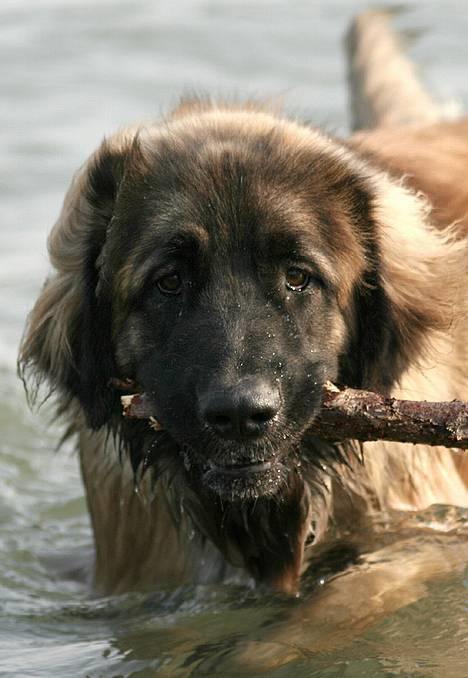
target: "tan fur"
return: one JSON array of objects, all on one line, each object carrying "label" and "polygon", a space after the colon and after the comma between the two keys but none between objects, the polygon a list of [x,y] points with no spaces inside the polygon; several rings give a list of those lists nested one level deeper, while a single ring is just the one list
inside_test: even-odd
[{"label": "tan fur", "polygon": [[[429,203],[421,197],[383,179],[377,190],[381,192],[379,220],[383,227],[382,238],[384,263],[383,276],[389,296],[401,310],[401,322],[415,322],[414,309],[418,305],[418,315],[426,321],[431,316],[432,331],[422,336],[420,345],[414,347],[419,356],[413,367],[404,374],[399,386],[394,389],[392,395],[413,400],[446,401],[454,399],[468,400],[468,302],[466,292],[468,277],[468,252],[466,241],[458,242],[452,229],[448,227],[442,237],[425,221],[432,216]],[[440,448],[416,445],[381,442],[364,444],[366,462],[364,474],[354,471],[354,477],[348,479],[356,494],[366,496],[370,507],[377,505],[382,509],[422,509],[436,503],[468,506],[468,469],[463,460],[463,453]],[[374,132],[358,136],[360,147],[374,144]],[[412,328],[402,326],[402,333],[409,333]],[[400,154],[399,163],[403,168],[404,158]],[[356,488],[356,472],[360,485]]]},{"label": "tan fur", "polygon": [[352,147],[377,158],[379,163],[397,177],[404,176],[406,184],[429,198],[432,208],[431,220],[443,230],[452,224],[452,231],[463,237],[468,233],[468,186],[464,178],[468,161],[468,120],[464,119],[459,121],[423,126],[400,127],[396,130],[390,129],[378,129],[372,132],[362,132],[353,136],[351,140]]},{"label": "tan fur", "polygon": [[[426,127],[406,127],[395,130],[381,130],[356,134],[351,140],[351,145],[375,158],[395,176],[402,177],[406,185],[428,199],[432,207],[430,218],[450,239],[460,241],[458,266],[460,275],[449,280],[450,268],[446,259],[439,259],[440,272],[436,273],[432,264],[428,273],[446,280],[438,286],[446,297],[446,314],[450,329],[442,334],[434,335],[430,340],[431,353],[422,364],[422,369],[406,375],[400,389],[395,392],[397,396],[415,399],[439,400],[468,399],[468,332],[466,328],[468,316],[467,278],[468,274],[468,252],[466,246],[466,237],[468,233],[468,187],[463,179],[468,165],[468,121],[461,120],[456,122],[440,123]],[[442,493],[447,502],[466,504],[466,490],[453,480],[449,465],[445,469],[439,460],[448,454],[443,450],[434,450],[429,462],[424,450],[417,446],[409,455],[418,459],[424,481],[417,486],[427,491],[426,505],[438,494],[428,489],[433,483],[430,479],[433,462],[439,469],[435,477],[440,478],[439,494],[445,488]],[[453,462],[463,477],[465,484],[468,483],[468,467],[466,455],[454,453]],[[432,245],[423,232],[421,241],[413,240],[416,249],[420,252]],[[401,494],[394,503],[401,506],[409,504]],[[400,255],[400,242],[396,241],[395,257],[398,262]],[[413,497],[418,495],[410,484],[409,495]],[[412,289],[415,281],[408,280],[407,289]],[[427,301],[427,296],[421,288],[422,302]],[[414,267],[405,274],[414,274]],[[397,473],[404,473],[397,465]]]},{"label": "tan fur", "polygon": [[142,590],[161,585],[170,586],[240,578],[233,567],[228,566],[211,542],[200,543],[195,537],[193,526],[180,515],[177,526],[167,504],[166,488],[159,482],[152,488],[148,477],[137,484],[127,459],[121,461],[111,442],[104,433],[93,433],[83,430],[79,437],[81,469],[91,516],[96,548],[94,586],[101,591],[123,592],[136,588]]}]

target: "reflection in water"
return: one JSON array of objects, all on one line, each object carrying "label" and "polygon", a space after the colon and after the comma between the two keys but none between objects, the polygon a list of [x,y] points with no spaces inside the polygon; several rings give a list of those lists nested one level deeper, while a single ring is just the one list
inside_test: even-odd
[{"label": "reflection in water", "polygon": [[[465,615],[459,596],[460,576],[445,577],[428,587],[414,580],[419,560],[429,558],[432,568],[442,575],[448,565],[442,552],[458,550],[455,539],[451,544],[430,544],[422,542],[407,542],[402,550],[419,551],[418,556],[401,561],[402,552],[397,549],[394,554],[398,561],[392,559],[388,550],[373,558],[376,571],[367,563],[338,579],[319,593],[297,601],[287,601],[276,598],[258,598],[253,594],[237,589],[205,587],[185,592],[186,598],[179,601],[180,607],[169,612],[167,599],[158,601],[152,614],[134,610],[134,630],[116,637],[113,644],[129,661],[144,660],[146,666],[163,667],[168,671],[182,671],[181,675],[237,675],[261,675],[266,672],[276,675],[306,676],[315,675],[343,675],[340,671],[349,664],[354,667],[352,675],[384,676],[391,669],[427,676],[422,669],[432,668],[430,675],[449,675],[443,672],[450,666],[451,676],[464,676],[464,660],[459,653],[467,630]],[[421,612],[433,619],[429,643],[421,637],[420,626]],[[449,553],[448,558],[452,566],[460,562],[462,554]],[[382,621],[382,617],[394,607],[396,613]],[[391,592],[398,576],[403,582]],[[412,571],[405,580],[403,569]],[[437,605],[442,605],[443,613],[437,613]]]},{"label": "reflection in water", "polygon": [[[468,549],[461,547],[461,532],[467,516],[451,510],[458,525],[449,537],[431,533],[410,537],[362,557],[360,562],[325,582],[321,576],[315,583],[315,590],[292,601],[279,597],[263,597],[241,589],[206,587],[178,592],[182,597],[176,612],[167,598],[157,600],[153,614],[137,624],[137,630],[116,637],[114,644],[126,656],[164,664],[167,670],[185,669],[184,675],[212,675],[215,671],[220,673],[256,675],[274,671],[273,675],[343,675],[338,672],[350,662],[362,672],[348,675],[386,675],[390,669],[425,675],[423,668],[433,676],[465,676],[465,657],[460,656],[468,629],[466,614],[460,594]],[[433,510],[426,515],[419,514],[418,519],[429,525],[433,518]],[[430,626],[421,634],[420,619],[430,619]],[[337,673],[320,672],[336,666]],[[145,605],[153,606],[148,598]],[[448,665],[452,673],[445,673]]]},{"label": "reflection in water", "polygon": [[[266,672],[276,675],[341,675],[345,667],[354,667],[349,675],[387,676],[389,671],[405,671],[404,675],[465,676],[465,657],[463,650],[468,629],[463,589],[468,550],[466,544],[467,512],[439,505],[421,513],[388,515],[381,529],[381,544],[360,542],[361,556],[357,557],[358,545],[337,541],[322,553],[310,569],[302,596],[297,599],[261,594],[241,586],[192,586],[170,591],[157,591],[150,595],[136,594],[90,601],[83,589],[80,603],[54,604],[50,597],[40,614],[31,607],[25,617],[26,623],[56,636],[59,628],[64,641],[54,654],[57,662],[61,651],[68,658],[77,654],[83,666],[95,665],[97,651],[107,667],[118,666],[119,675],[133,675],[144,668],[165,671],[175,671],[177,675],[237,675],[261,675]],[[49,649],[35,666],[48,666]],[[70,644],[65,641],[69,635],[80,637],[80,642]],[[64,590],[63,580],[57,588]]]}]

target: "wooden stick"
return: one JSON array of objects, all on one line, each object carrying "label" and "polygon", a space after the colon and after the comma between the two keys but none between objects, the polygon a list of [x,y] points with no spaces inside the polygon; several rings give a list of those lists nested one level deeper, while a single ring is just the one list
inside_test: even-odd
[{"label": "wooden stick", "polygon": [[402,400],[385,396],[369,391],[346,388],[341,390],[327,382],[325,386],[321,412],[314,425],[318,437],[330,440],[338,440],[353,439],[362,441],[383,440],[444,446],[464,449],[468,448],[468,403],[456,400],[449,402],[437,402]]},{"label": "wooden stick", "polygon": [[[322,408],[311,429],[319,438],[335,442],[350,440],[368,441],[381,440],[468,449],[468,403],[456,400],[449,402],[436,402],[401,400],[381,395],[373,392],[348,388],[339,389],[329,382],[324,386]],[[150,399],[145,393],[121,396],[124,416],[142,419],[149,419],[152,426],[158,430],[163,430],[162,426],[153,416],[154,409]]]}]

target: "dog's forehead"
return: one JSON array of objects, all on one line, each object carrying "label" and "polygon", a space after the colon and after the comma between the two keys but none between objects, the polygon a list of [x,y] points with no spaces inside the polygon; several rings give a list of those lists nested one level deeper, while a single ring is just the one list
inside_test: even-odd
[{"label": "dog's forehead", "polygon": [[339,251],[346,236],[348,250],[353,247],[351,236],[343,215],[349,211],[346,205],[351,193],[350,172],[338,171],[336,153],[325,154],[310,131],[294,135],[289,129],[256,127],[240,129],[227,125],[201,127],[196,133],[183,127],[179,133],[156,139],[146,149],[148,159],[144,175],[133,177],[138,189],[126,191],[125,213],[139,215],[132,224],[132,238],[125,238],[125,258],[120,276],[120,289],[128,289],[128,280],[137,281],[154,262],[155,252],[207,251],[212,261],[248,255],[252,259],[258,256],[295,255],[297,249],[308,249],[334,270],[325,248]]},{"label": "dog's forehead", "polygon": [[218,251],[232,251],[248,248],[272,248],[288,243],[291,247],[295,241],[314,241],[318,244],[320,237],[320,222],[325,219],[325,206],[319,203],[315,206],[307,205],[303,196],[286,186],[282,187],[265,180],[254,167],[238,167],[238,175],[227,170],[224,177],[211,180],[202,174],[198,177],[196,168],[188,183],[181,181],[177,188],[170,189],[162,195],[159,191],[147,194],[137,231],[138,248],[149,251],[163,247],[178,249],[191,244],[202,249],[208,249],[213,256]]},{"label": "dog's forehead", "polygon": [[213,246],[218,243],[236,242],[258,236],[264,239],[275,239],[288,230],[317,231],[326,209],[328,189],[323,160],[318,159],[315,167],[313,154],[298,148],[275,129],[263,134],[255,128],[249,134],[223,127],[205,131],[198,136],[186,135],[156,140],[149,152],[149,159],[145,174],[135,178],[139,189],[126,192],[126,212],[139,215],[138,223],[133,224],[133,238],[141,248],[146,242],[150,248],[184,236]]}]

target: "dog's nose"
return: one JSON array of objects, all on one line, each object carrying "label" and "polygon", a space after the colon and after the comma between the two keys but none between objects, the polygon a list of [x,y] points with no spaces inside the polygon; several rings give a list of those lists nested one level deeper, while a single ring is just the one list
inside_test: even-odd
[{"label": "dog's nose", "polygon": [[201,413],[204,420],[218,436],[228,439],[254,438],[263,435],[269,423],[279,411],[280,405],[280,396],[278,390],[273,388],[266,383],[254,381],[240,384],[234,387],[210,389],[209,393],[201,399]]}]

